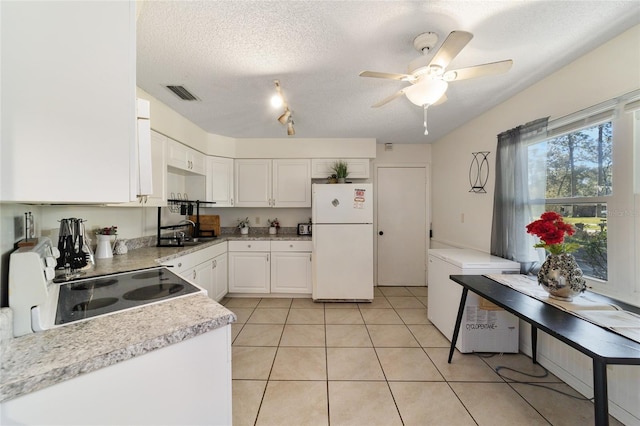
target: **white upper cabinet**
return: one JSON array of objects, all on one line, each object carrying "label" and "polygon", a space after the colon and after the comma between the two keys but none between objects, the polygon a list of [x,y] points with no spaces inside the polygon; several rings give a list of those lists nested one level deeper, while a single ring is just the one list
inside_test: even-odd
[{"label": "white upper cabinet", "polygon": [[[347,179],[368,179],[370,175],[370,170],[369,159],[348,159],[344,160],[348,165],[348,174]],[[333,174],[331,167],[338,159],[311,159],[312,171],[312,178],[326,178]]]},{"label": "white upper cabinet", "polygon": [[128,203],[108,204],[117,207],[163,207],[167,205],[167,168],[165,152],[167,138],[163,135],[152,130],[150,136],[151,164],[151,173],[152,193],[148,195],[144,195],[138,196],[136,201],[132,201]]},{"label": "white upper cabinet", "polygon": [[234,177],[235,207],[311,207],[311,187],[310,160],[306,159],[236,159]]},{"label": "white upper cabinet", "polygon": [[183,144],[172,139],[168,138],[167,151],[167,165],[175,168],[197,174],[204,175],[206,174],[206,156],[203,154]]},{"label": "white upper cabinet", "polygon": [[310,161],[307,159],[275,159],[273,163],[272,207],[311,207],[311,184]]},{"label": "white upper cabinet", "polygon": [[152,179],[153,193],[143,198],[143,205],[148,206],[167,206],[167,169],[165,151],[167,138],[153,130],[151,133],[151,149],[152,171]]},{"label": "white upper cabinet", "polygon": [[136,69],[135,2],[1,2],[2,49],[1,54],[2,72],[1,93],[2,115],[0,166],[0,201],[68,203],[119,203],[131,201],[131,167],[135,154],[136,128]]},{"label": "white upper cabinet", "polygon": [[208,156],[207,158],[206,181],[206,200],[216,202],[215,207],[234,207],[234,160],[230,158]]},{"label": "white upper cabinet", "polygon": [[272,159],[235,159],[234,164],[235,171],[234,176],[235,207],[271,207],[272,169]]}]

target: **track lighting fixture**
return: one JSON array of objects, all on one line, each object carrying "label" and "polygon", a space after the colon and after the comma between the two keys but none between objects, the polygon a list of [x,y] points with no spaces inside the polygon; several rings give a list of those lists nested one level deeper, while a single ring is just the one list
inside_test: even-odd
[{"label": "track lighting fixture", "polygon": [[278,80],[274,80],[275,88],[276,86],[276,91],[277,93],[272,96],[270,101],[272,106],[276,108],[282,107],[285,103],[284,98],[281,91],[280,84]]},{"label": "track lighting fixture", "polygon": [[287,108],[286,107],[285,111],[278,119],[279,122],[284,125],[288,122],[291,115],[291,111]]},{"label": "track lighting fixture", "polygon": [[288,105],[281,88],[279,80],[274,80],[275,87],[277,92],[271,99],[271,104],[275,107],[280,107],[284,106],[284,110],[283,114],[279,116],[277,120],[283,125],[287,125],[287,135],[291,136],[295,135],[294,123],[292,117],[292,113]]},{"label": "track lighting fixture", "polygon": [[287,135],[290,136],[294,136],[295,134],[294,123],[292,117],[290,117],[287,126]]}]

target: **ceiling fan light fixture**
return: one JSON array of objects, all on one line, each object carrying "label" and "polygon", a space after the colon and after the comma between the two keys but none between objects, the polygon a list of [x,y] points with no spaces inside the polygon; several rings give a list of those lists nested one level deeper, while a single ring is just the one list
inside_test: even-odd
[{"label": "ceiling fan light fixture", "polygon": [[424,79],[418,83],[405,88],[404,92],[409,100],[414,104],[420,106],[431,105],[438,101],[446,91],[448,87],[448,83],[440,79]]}]

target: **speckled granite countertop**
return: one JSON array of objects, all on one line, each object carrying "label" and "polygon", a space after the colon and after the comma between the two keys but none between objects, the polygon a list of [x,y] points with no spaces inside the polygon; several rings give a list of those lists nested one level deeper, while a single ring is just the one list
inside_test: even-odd
[{"label": "speckled granite countertop", "polygon": [[199,335],[236,321],[235,314],[202,294],[196,294],[88,320],[8,340],[3,342],[0,371],[0,402],[8,400],[96,370]]},{"label": "speckled granite countertop", "polygon": [[[198,294],[170,300],[108,315],[16,338],[3,338],[0,350],[0,402],[8,400],[146,353],[184,340],[235,322],[236,315],[206,296]],[[285,235],[228,235],[196,246],[178,247],[145,247],[132,250],[127,254],[107,259],[97,259],[94,267],[79,278],[85,278],[156,267],[162,263],[226,241],[241,240],[288,240],[311,241],[311,236]]]},{"label": "speckled granite countertop", "polygon": [[311,236],[301,236],[294,234],[272,235],[264,234],[250,235],[224,235],[221,237],[195,246],[175,247],[146,247],[135,249],[124,255],[117,255],[112,258],[106,259],[96,259],[96,264],[94,268],[88,270],[77,279],[143,269],[154,267],[171,260],[197,251],[215,245],[223,243],[227,241],[280,241],[284,240],[299,241],[311,241]]}]

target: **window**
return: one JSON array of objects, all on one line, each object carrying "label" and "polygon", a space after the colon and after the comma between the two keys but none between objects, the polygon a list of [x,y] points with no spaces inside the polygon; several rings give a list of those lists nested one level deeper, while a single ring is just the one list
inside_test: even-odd
[{"label": "window", "polygon": [[574,254],[578,263],[586,276],[606,281],[608,277],[607,246],[607,202],[613,191],[613,159],[612,154],[613,122],[609,120],[563,133],[530,145],[528,149],[528,176],[531,200],[534,214],[538,215],[545,211],[555,211],[564,217],[565,221],[574,225],[576,232],[567,242],[575,242],[581,246]]}]

